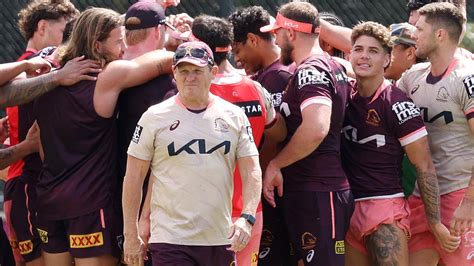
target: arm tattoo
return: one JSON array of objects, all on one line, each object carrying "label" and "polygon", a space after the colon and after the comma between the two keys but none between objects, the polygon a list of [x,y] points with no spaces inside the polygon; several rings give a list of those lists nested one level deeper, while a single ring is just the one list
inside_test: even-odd
[{"label": "arm tattoo", "polygon": [[0,169],[4,169],[5,168],[14,162],[21,158],[20,154],[17,152],[14,151],[17,150],[17,147],[13,146],[12,147],[0,149]]},{"label": "arm tattoo", "polygon": [[419,186],[422,199],[424,203],[425,208],[425,212],[428,220],[431,224],[438,223],[440,222],[440,199],[438,183],[437,177],[435,173],[425,172],[420,169],[416,166],[417,176],[417,181]]},{"label": "arm tattoo", "polygon": [[47,74],[36,77],[18,80],[14,80],[10,82],[5,85],[0,87],[0,108],[19,105],[29,102],[46,93],[50,91],[55,88],[58,84],[55,80],[56,73],[52,72]]}]

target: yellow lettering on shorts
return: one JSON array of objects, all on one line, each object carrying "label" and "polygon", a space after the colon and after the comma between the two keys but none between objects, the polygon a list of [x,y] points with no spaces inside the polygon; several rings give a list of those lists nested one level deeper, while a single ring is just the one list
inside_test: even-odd
[{"label": "yellow lettering on shorts", "polygon": [[40,238],[43,243],[48,243],[48,232],[44,230],[37,228],[37,230],[39,234]]},{"label": "yellow lettering on shorts", "polygon": [[343,240],[339,241],[336,241],[335,244],[335,253],[338,254],[345,254],[345,245]]},{"label": "yellow lettering on shorts", "polygon": [[70,242],[70,248],[87,248],[104,245],[103,235],[102,232],[98,232],[94,233],[85,235],[71,235],[69,236]]},{"label": "yellow lettering on shorts", "polygon": [[31,253],[33,250],[33,244],[31,240],[25,240],[27,241],[22,241],[18,243],[19,248],[20,252],[21,255],[25,255]]}]

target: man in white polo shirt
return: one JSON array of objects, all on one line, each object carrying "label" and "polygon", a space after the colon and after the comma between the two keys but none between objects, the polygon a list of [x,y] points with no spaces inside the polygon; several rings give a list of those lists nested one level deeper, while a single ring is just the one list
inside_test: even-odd
[{"label": "man in white polo shirt", "polygon": [[[252,132],[248,119],[240,108],[225,101],[209,93],[210,82],[217,71],[210,48],[202,42],[188,42],[179,46],[174,56],[173,67],[179,94],[157,105],[151,107],[144,113],[137,126],[128,151],[128,159],[124,185],[123,201],[125,245],[125,263],[137,264],[143,255],[143,243],[138,236],[137,225],[143,179],[150,167],[154,178],[151,205],[151,229],[150,248],[154,265],[229,265],[235,261],[234,251],[239,251],[246,246],[255,218],[255,212],[260,198],[261,186],[261,172],[258,160],[258,152],[252,138]],[[233,172],[237,161],[241,173],[243,188],[243,208],[241,218],[232,224],[231,219],[231,200],[233,189]]]}]

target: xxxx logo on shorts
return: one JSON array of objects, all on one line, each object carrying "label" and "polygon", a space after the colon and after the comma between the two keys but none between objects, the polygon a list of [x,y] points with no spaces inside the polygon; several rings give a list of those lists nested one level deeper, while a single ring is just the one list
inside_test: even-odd
[{"label": "xxxx logo on shorts", "polygon": [[102,246],[104,243],[103,236],[102,232],[96,232],[98,233],[94,233],[85,235],[71,235],[69,236],[70,242],[70,248],[88,248],[98,246]]},{"label": "xxxx logo on shorts", "polygon": [[345,244],[343,240],[339,241],[336,241],[335,244],[335,253],[338,254],[345,254]]},{"label": "xxxx logo on shorts", "polygon": [[22,241],[18,243],[20,252],[21,255],[25,255],[31,253],[33,250],[33,244],[31,240],[25,240],[27,241]]},{"label": "xxxx logo on shorts", "polygon": [[257,266],[258,260],[259,257],[258,252],[253,252],[251,255],[251,266]]},{"label": "xxxx logo on shorts", "polygon": [[37,228],[37,230],[39,234],[40,238],[43,243],[48,243],[48,232],[44,230]]}]

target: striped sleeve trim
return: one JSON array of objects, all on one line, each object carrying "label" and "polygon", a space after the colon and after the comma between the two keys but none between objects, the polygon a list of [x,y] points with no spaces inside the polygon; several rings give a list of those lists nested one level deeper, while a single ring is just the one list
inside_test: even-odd
[{"label": "striped sleeve trim", "polygon": [[332,101],[330,98],[322,96],[315,96],[317,97],[313,97],[309,98],[302,102],[302,103],[300,106],[301,113],[307,107],[313,104],[322,104],[327,106],[332,107]]},{"label": "striped sleeve trim", "polygon": [[424,126],[401,138],[399,138],[399,141],[402,146],[405,146],[423,137],[428,135],[428,134],[425,127]]}]

